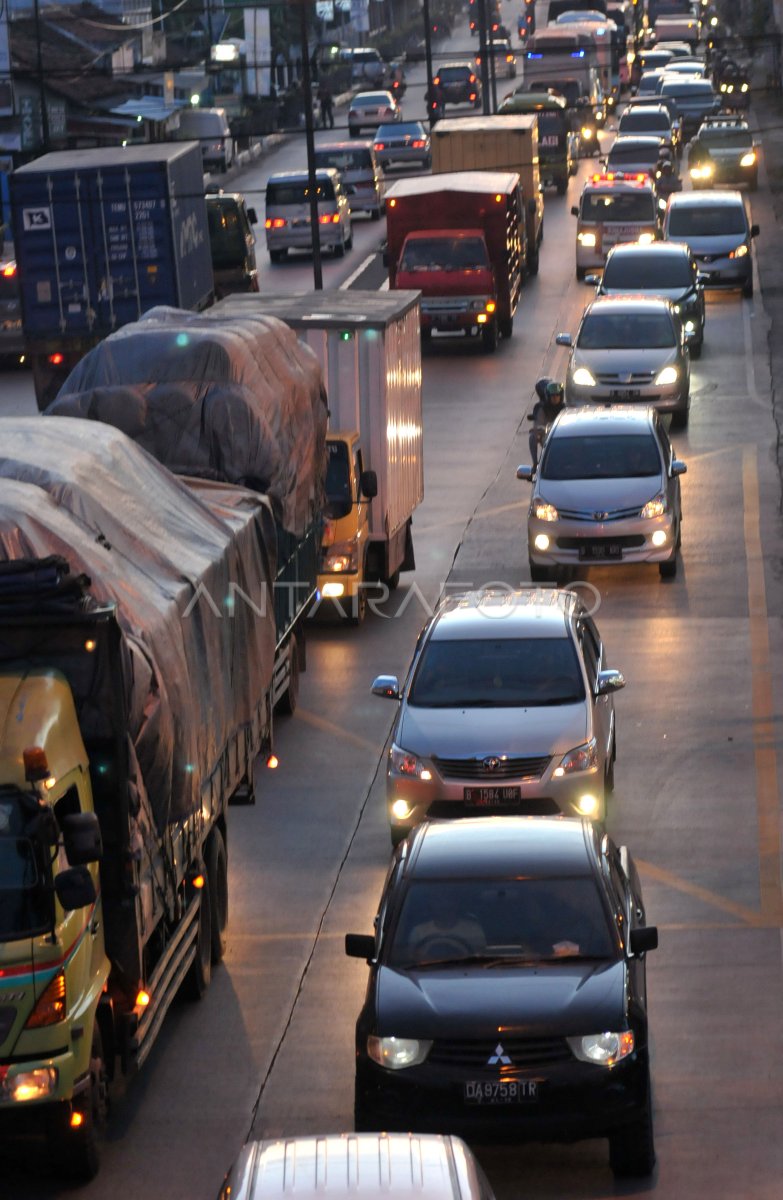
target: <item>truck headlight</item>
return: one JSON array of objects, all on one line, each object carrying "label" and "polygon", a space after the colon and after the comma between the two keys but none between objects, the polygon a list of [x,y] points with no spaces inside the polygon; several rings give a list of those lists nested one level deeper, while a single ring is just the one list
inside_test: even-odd
[{"label": "truck headlight", "polygon": [[472,300],[470,304],[470,310],[476,312],[493,311],[495,306],[490,297],[485,297]]},{"label": "truck headlight", "polygon": [[396,773],[413,778],[418,778],[426,782],[432,780],[432,774],[428,767],[415,755],[394,744],[390,748],[389,756],[392,768]]},{"label": "truck headlight", "polygon": [[542,501],[543,502],[536,502],[534,506],[534,516],[541,521],[553,522],[559,520],[559,515],[555,506]]},{"label": "truck headlight", "polygon": [[553,775],[558,778],[568,774],[594,769],[598,766],[597,738],[593,738],[569,751],[562,759],[558,767],[554,770]]},{"label": "truck headlight", "polygon": [[573,374],[573,382],[576,386],[587,387],[593,387],[597,385],[594,377],[590,371],[585,367],[578,367]]},{"label": "truck headlight", "polygon": [[666,511],[666,500],[664,494],[659,494],[644,505],[640,512],[640,517],[644,519],[653,519],[664,515]]},{"label": "truck headlight", "polygon": [[367,1041],[367,1049],[368,1057],[377,1064],[392,1070],[399,1070],[418,1065],[426,1059],[432,1044],[431,1040],[389,1037],[381,1037],[369,1035]]},{"label": "truck headlight", "polygon": [[53,1067],[46,1067],[7,1076],[4,1082],[0,1086],[0,1094],[13,1102],[24,1102],[44,1099],[54,1093],[58,1084],[58,1070]]},{"label": "truck headlight", "polygon": [[355,573],[358,568],[358,544],[352,540],[350,541],[337,542],[322,551],[322,568],[323,572],[346,573]]},{"label": "truck headlight", "polygon": [[655,378],[655,386],[665,386],[677,383],[679,375],[678,369],[674,366],[668,366],[663,368]]},{"label": "truck headlight", "polygon": [[575,1057],[581,1061],[611,1068],[634,1051],[635,1041],[633,1030],[622,1032],[606,1032],[578,1037],[567,1037],[568,1045]]},{"label": "truck headlight", "polygon": [[577,234],[577,240],[584,248],[591,248],[596,246],[596,236],[595,232],[585,231]]},{"label": "truck headlight", "polygon": [[754,150],[743,155],[740,160],[740,167],[749,167],[754,165],[756,161],[756,155]]}]

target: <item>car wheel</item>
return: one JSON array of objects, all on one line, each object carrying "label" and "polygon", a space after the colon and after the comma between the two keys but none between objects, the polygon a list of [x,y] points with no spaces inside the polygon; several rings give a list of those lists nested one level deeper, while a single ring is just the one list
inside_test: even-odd
[{"label": "car wheel", "polygon": [[754,175],[751,179],[749,183],[749,190],[752,192],[756,192],[758,188],[758,177]]},{"label": "car wheel", "polygon": [[683,410],[679,410],[672,413],[671,424],[672,429],[676,429],[681,430],[687,428],[689,420],[689,411],[687,407]]},{"label": "car wheel", "polygon": [[533,252],[528,254],[527,263],[528,274],[534,276],[538,274],[540,264],[538,247]]},{"label": "car wheel", "polygon": [[565,179],[558,179],[556,185],[556,190],[558,195],[562,196],[566,194],[568,185],[568,181],[566,177]]},{"label": "car wheel", "polygon": [[703,343],[703,339],[699,341],[694,343],[690,347],[690,354],[692,359],[701,359]]},{"label": "car wheel", "polygon": [[382,211],[380,207],[372,209],[370,213],[371,220],[375,221],[379,221],[382,215]]},{"label": "car wheel", "polygon": [[407,829],[396,826],[390,828],[391,843],[393,848],[396,848],[407,836],[410,831]]},{"label": "car wheel", "polygon": [[611,751],[607,759],[604,788],[606,797],[614,793],[615,783],[616,740],[613,737]]},{"label": "car wheel", "polygon": [[474,105],[473,105],[476,110],[480,109],[482,106],[482,101],[480,97],[476,97],[478,98],[474,101]]},{"label": "car wheel", "polygon": [[673,578],[677,576],[678,560],[676,548],[671,558],[658,564],[660,577],[663,578]]},{"label": "car wheel", "polygon": [[617,1178],[650,1176],[654,1168],[656,1159],[655,1155],[651,1095],[648,1083],[647,1097],[644,1110],[639,1119],[632,1124],[609,1137],[609,1152],[611,1169]]},{"label": "car wheel", "polygon": [[277,264],[281,263],[285,260],[287,253],[287,249],[279,249],[277,250],[270,250],[269,253],[270,261]]},{"label": "car wheel", "polygon": [[359,1092],[358,1085],[355,1084],[354,1113],[354,1129],[356,1133],[372,1132],[382,1127],[382,1123],[377,1120],[371,1110],[365,1105]]},{"label": "car wheel", "polygon": [[334,256],[337,258],[341,258],[345,256],[346,250],[346,243],[343,239],[335,244],[334,249]]},{"label": "car wheel", "polygon": [[349,125],[349,137],[356,137],[360,132],[360,127],[353,125]]},{"label": "car wheel", "polygon": [[529,569],[532,582],[546,582],[550,581],[552,573],[550,567],[539,565],[529,561]]},{"label": "car wheel", "polygon": [[499,332],[501,337],[508,339],[512,337],[513,333],[513,315],[512,317],[499,319]]},{"label": "car wheel", "polygon": [[754,294],[754,284],[752,275],[743,286],[742,293],[745,298],[752,298]]},{"label": "car wheel", "polygon": [[586,268],[576,266],[576,276],[577,280],[584,281],[586,273]]}]

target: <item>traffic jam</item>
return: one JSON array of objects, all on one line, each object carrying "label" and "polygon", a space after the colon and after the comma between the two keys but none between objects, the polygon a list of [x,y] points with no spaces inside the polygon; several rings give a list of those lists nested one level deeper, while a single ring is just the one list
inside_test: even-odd
[{"label": "traffic jam", "polygon": [[[5,718],[0,786],[0,1135],[44,1140],[56,1181],[89,1186],[114,1148],[110,1094],[126,1103],[162,1029],[177,996],[201,1000],[255,926],[230,865],[246,808],[268,805],[300,727],[332,736],[344,720],[341,698],[315,713],[312,690],[343,670],[374,723],[386,712],[386,741],[361,724],[348,740],[374,762],[366,797],[383,796],[383,854],[373,824],[363,841],[374,916],[321,936],[327,905],[282,1031],[248,1128],[232,1143],[218,1200],[265,1200],[293,1189],[344,1196],[352,1189],[480,1200],[523,1194],[485,1147],[602,1143],[600,1170],[645,1189],[658,1174],[655,1012],[648,1007],[648,959],[667,935],[641,887],[672,880],[633,844],[615,785],[616,762],[648,719],[628,666],[614,657],[622,597],[661,624],[645,643],[645,660],[670,654],[662,601],[688,570],[690,420],[704,396],[700,373],[727,322],[746,330],[754,294],[760,152],[753,119],[750,68],[709,0],[527,0],[510,30],[507,2],[468,0],[456,41],[476,48],[435,53],[418,103],[399,63],[390,68],[374,48],[353,49],[356,87],[336,105],[326,89],[310,115],[319,125],[311,162],[271,164],[258,199],[212,187],[202,202],[204,147],[193,142],[82,151],[77,179],[66,150],[27,163],[10,177],[16,248],[0,267],[8,358],[30,364],[37,416],[5,417],[0,466],[0,700]],[[408,641],[382,641],[391,605],[414,621],[418,574],[449,514],[427,508],[432,432],[424,395],[437,368],[452,389],[488,386],[528,329],[530,292],[546,271],[554,224],[569,231],[570,284],[583,308],[551,303],[556,326],[530,397],[520,396],[517,429],[501,436],[515,497],[489,509],[489,521],[514,516],[519,564],[457,585],[460,545],[439,564],[440,592]],[[264,1093],[318,947],[355,991],[351,1129],[264,1131]],[[446,453],[452,488],[463,470],[482,498],[493,488],[477,471]],[[139,269],[147,246],[175,248],[170,270]],[[155,198],[141,217],[122,198],[129,178]],[[114,247],[99,285],[86,281],[105,244]],[[363,832],[364,803],[329,896]],[[327,289],[301,284],[322,259]],[[455,33],[444,14],[432,25],[435,38]],[[313,770],[325,782],[334,764],[322,755]],[[55,212],[51,228],[36,226],[31,212]],[[222,133],[218,171],[232,169]],[[703,902],[708,888],[672,884]],[[360,672],[389,653],[373,679]]]}]

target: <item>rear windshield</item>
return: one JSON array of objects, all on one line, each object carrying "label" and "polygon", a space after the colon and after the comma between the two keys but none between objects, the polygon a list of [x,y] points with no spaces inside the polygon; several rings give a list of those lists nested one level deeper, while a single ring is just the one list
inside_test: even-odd
[{"label": "rear windshield", "polygon": [[486,245],[481,238],[432,237],[409,240],[405,245],[400,265],[400,271],[443,270],[464,271],[489,269]]},{"label": "rear windshield", "polygon": [[669,215],[667,236],[712,237],[747,233],[747,226],[743,206],[733,205],[686,207],[673,206]]},{"label": "rear windshield", "polygon": [[427,645],[416,671],[408,700],[410,705],[432,708],[477,707],[537,707],[576,703],[584,699],[584,684],[574,645],[569,637],[516,639],[487,637],[461,640],[431,640]]},{"label": "rear windshield", "polygon": [[244,264],[247,251],[245,236],[240,219],[239,210],[236,205],[221,205],[208,205],[207,211],[212,262],[214,268],[227,268]]},{"label": "rear windshield", "polygon": [[650,74],[641,78],[637,91],[638,95],[654,94],[656,93],[660,76],[656,74]]},{"label": "rear windshield", "polygon": [[[268,181],[266,191],[266,204],[268,208],[274,205],[295,205],[309,203],[310,199],[310,190],[306,182],[278,182]],[[318,201],[333,201],[335,197],[333,184],[331,180],[324,180],[318,182],[317,191]]]},{"label": "rear windshield", "polygon": [[464,81],[472,74],[472,69],[468,66],[456,66],[450,67],[446,66],[441,68],[438,72],[440,79],[445,82]]},{"label": "rear windshield", "polygon": [[619,132],[624,133],[632,131],[637,132],[645,130],[670,130],[671,124],[669,115],[640,108],[625,113],[619,122]]},{"label": "rear windshield", "polygon": [[641,251],[626,255],[610,255],[605,267],[603,277],[603,286],[611,289],[631,291],[641,288],[648,290],[688,287],[693,281],[693,271],[687,258],[681,255],[659,254]]},{"label": "rear windshield", "polygon": [[618,147],[616,143],[611,149],[607,160],[610,168],[627,164],[645,163],[652,166],[657,162],[660,156],[660,147],[656,145],[646,146]]},{"label": "rear windshield", "polygon": [[388,93],[383,92],[378,94],[362,93],[356,97],[354,103],[361,107],[375,106],[380,107],[388,106],[390,102],[390,98]]},{"label": "rear windshield", "polygon": [[371,151],[366,148],[330,150],[320,150],[316,147],[315,164],[317,168],[325,168],[332,167],[341,171],[365,169],[372,172],[372,160]]},{"label": "rear windshield", "polygon": [[577,344],[581,350],[628,349],[660,349],[674,347],[677,343],[674,326],[668,314],[651,312],[637,313],[628,312],[608,313],[589,313],[585,318],[580,331]]},{"label": "rear windshield", "polygon": [[650,191],[618,193],[591,193],[583,197],[581,215],[582,220],[592,222],[605,222],[609,221],[635,223],[648,223],[655,220],[656,216],[654,199]]},{"label": "rear windshield", "polygon": [[180,132],[197,137],[212,136],[223,136],[225,129],[222,118],[217,114],[202,112],[196,113],[183,113],[180,119]]},{"label": "rear windshield", "polygon": [[652,434],[608,435],[603,433],[597,436],[555,437],[550,439],[542,464],[542,478],[559,481],[643,477],[656,477],[661,475],[661,460],[656,441]]}]

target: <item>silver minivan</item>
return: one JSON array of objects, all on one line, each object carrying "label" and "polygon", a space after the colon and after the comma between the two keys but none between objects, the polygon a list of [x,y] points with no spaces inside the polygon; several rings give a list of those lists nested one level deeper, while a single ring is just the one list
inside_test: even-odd
[{"label": "silver minivan", "polygon": [[332,167],[339,171],[352,214],[359,212],[368,212],[373,220],[380,219],[383,208],[384,185],[383,178],[371,141],[320,143],[315,148],[315,168]]},{"label": "silver minivan", "polygon": [[234,144],[225,110],[221,108],[186,108],[180,113],[177,140],[199,140],[201,147],[204,170],[218,169],[224,173],[234,162]]},{"label": "silver minivan", "polygon": [[690,247],[707,288],[741,288],[744,296],[751,298],[754,292],[751,241],[759,234],[759,227],[750,222],[742,196],[738,191],[701,190],[674,194],[669,199],[664,219],[663,236],[665,240],[684,242]]},{"label": "silver minivan", "polygon": [[[274,173],[268,180],[266,188],[266,209],[265,226],[267,249],[272,263],[282,262],[290,249],[313,251],[309,181],[307,171]],[[352,228],[349,202],[338,171],[330,167],[315,171],[318,208],[320,245],[323,250],[330,250],[339,257],[352,248]]]}]

